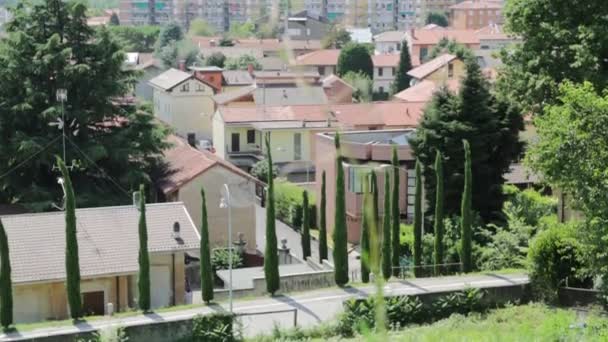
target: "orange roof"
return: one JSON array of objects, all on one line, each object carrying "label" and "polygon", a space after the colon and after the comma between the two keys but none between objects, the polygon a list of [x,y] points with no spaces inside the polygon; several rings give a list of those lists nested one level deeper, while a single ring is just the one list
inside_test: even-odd
[{"label": "orange roof", "polygon": [[476,31],[477,36],[481,40],[508,40],[512,38],[507,35],[502,29],[501,25],[492,24],[494,25],[489,25],[482,28]]},{"label": "orange roof", "polygon": [[458,4],[450,6],[450,9],[464,10],[481,9],[502,9],[503,5],[500,0],[467,0]]},{"label": "orange roof", "polygon": [[451,79],[444,82],[435,82],[428,80],[424,80],[394,95],[395,99],[402,100],[408,102],[421,102],[426,103],[431,100],[432,96],[441,86],[445,85],[450,91],[455,92],[459,91],[460,84],[460,80],[455,79]]},{"label": "orange roof", "polygon": [[274,121],[279,122],[299,121],[316,122],[331,120],[337,120],[341,125],[348,126],[406,126],[411,127],[416,126],[423,112],[424,103],[408,103],[400,101],[350,104],[313,105],[272,106],[260,107],[227,107],[221,106],[219,110],[225,122],[233,123],[260,122]]},{"label": "orange roof", "polygon": [[[454,40],[459,43],[467,45],[479,44],[479,39],[475,30],[470,30],[446,28],[438,29],[440,28],[435,28],[431,29],[417,29],[413,30],[412,45],[433,45],[438,44],[441,39],[446,38],[450,40]],[[411,32],[407,33],[411,36]]]},{"label": "orange roof", "polygon": [[376,67],[397,67],[399,63],[400,58],[400,54],[380,54],[378,55],[373,55],[372,58],[373,65]]},{"label": "orange roof", "polygon": [[323,50],[319,50],[308,53],[297,57],[295,62],[299,65],[337,65],[340,53],[340,49],[325,49]]},{"label": "orange roof", "polygon": [[167,140],[174,146],[164,151],[164,159],[168,164],[169,174],[159,187],[164,194],[168,194],[173,192],[208,170],[215,166],[224,167],[232,172],[241,176],[257,182],[258,180],[232,164],[218,157],[207,151],[202,151],[194,148],[181,138],[172,134]]},{"label": "orange roof", "polygon": [[457,56],[449,54],[443,54],[407,72],[407,74],[417,79],[421,80],[423,79],[437,70],[457,59]]},{"label": "orange roof", "polygon": [[339,77],[334,74],[332,74],[321,80],[323,88],[331,88],[334,84],[339,83],[340,83],[352,89],[352,91],[356,89],[351,85]]}]

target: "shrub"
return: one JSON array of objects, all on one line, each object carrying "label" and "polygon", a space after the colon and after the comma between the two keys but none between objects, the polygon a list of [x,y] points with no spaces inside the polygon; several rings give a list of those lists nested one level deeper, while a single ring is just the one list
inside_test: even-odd
[{"label": "shrub", "polygon": [[533,241],[528,252],[529,270],[529,274],[533,289],[536,295],[542,299],[552,300],[556,299],[558,288],[566,283],[566,279],[571,286],[586,286],[590,285],[590,280],[583,270],[585,269],[584,247],[577,235],[577,223],[569,223],[567,224],[557,224],[539,233]]},{"label": "shrub", "polygon": [[[250,172],[253,176],[260,180],[264,182],[268,182],[268,168],[269,170],[268,162],[266,159],[262,159],[254,164]],[[278,169],[274,164],[272,170],[273,174],[273,178],[276,178],[278,174]]]},{"label": "shrub", "polygon": [[403,257],[403,255],[410,257],[412,256],[414,239],[413,225],[401,224],[400,229],[400,249],[401,247],[400,253]]},{"label": "shrub", "polygon": [[[214,270],[218,270],[229,269],[230,262],[230,251],[226,248],[218,248],[213,250],[211,258],[212,266]],[[233,269],[239,268],[243,267],[243,259],[241,254],[235,249],[231,249],[232,255],[232,263]]]},{"label": "shrub", "polygon": [[233,328],[234,324],[234,316],[229,314],[223,314],[215,313],[217,314],[205,315],[199,315],[193,318],[192,336],[186,341],[199,342],[227,342],[238,341],[234,334]]},{"label": "shrub", "polygon": [[535,227],[539,224],[541,218],[548,216],[556,215],[557,211],[557,199],[549,196],[545,196],[538,192],[532,189],[520,190],[517,187],[510,185],[504,187],[503,192],[508,196],[509,200],[504,203],[503,211],[509,219],[515,217],[519,218],[527,225]]},{"label": "shrub", "polygon": [[[276,218],[297,229],[301,228],[302,220],[303,188],[293,183],[280,179],[275,182],[275,196]],[[311,225],[316,228],[316,210],[314,194],[309,192],[309,200]]]}]

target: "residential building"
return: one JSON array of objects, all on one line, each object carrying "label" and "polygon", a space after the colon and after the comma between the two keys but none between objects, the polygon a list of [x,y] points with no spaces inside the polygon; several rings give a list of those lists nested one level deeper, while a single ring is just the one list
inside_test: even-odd
[{"label": "residential building", "polygon": [[120,0],[119,5],[119,20],[122,25],[164,25],[176,19],[174,14],[177,10],[178,3],[184,0]]},{"label": "residential building", "polygon": [[375,50],[375,53],[380,54],[399,54],[401,50],[403,42],[406,40],[406,31],[387,31],[374,36],[373,38]]},{"label": "residential building", "polygon": [[496,0],[466,0],[454,5],[450,6],[449,11],[450,9],[450,26],[456,29],[479,29],[489,25],[500,24],[504,21],[503,14],[503,5],[502,1]]},{"label": "residential building", "polygon": [[229,91],[236,90],[253,85],[255,82],[253,76],[253,72],[246,70],[223,70],[222,73],[223,81],[222,90],[224,93]]},{"label": "residential building", "polygon": [[154,115],[174,129],[177,134],[193,141],[211,138],[211,117],[215,108],[213,97],[217,90],[212,84],[197,78],[194,74],[176,69],[170,69],[150,80],[149,84],[154,88]]},{"label": "residential building", "polygon": [[398,93],[393,95],[393,99],[408,102],[423,103],[425,104],[429,102],[434,94],[441,86],[446,86],[450,92],[456,93],[460,87],[460,78],[453,78],[443,81],[423,80]]},{"label": "residential building", "polygon": [[428,27],[406,31],[406,37],[410,50],[410,54],[413,64],[416,65],[426,62],[431,51],[442,39],[452,40],[474,50],[480,49],[480,40],[475,30],[460,30],[448,28],[444,28],[434,25],[429,25]]},{"label": "residential building", "polygon": [[387,94],[390,92],[390,88],[395,79],[400,58],[400,55],[396,54],[383,54],[379,55],[373,55],[372,59],[374,67],[373,78],[373,91],[382,94]]},{"label": "residential building", "polygon": [[226,200],[233,201],[231,212],[232,223],[234,227],[232,241],[237,242],[240,238],[246,242],[245,251],[255,255],[257,246],[256,236],[255,203],[255,185],[259,183],[254,177],[228,162],[206,150],[192,147],[185,140],[175,136],[170,136],[168,141],[173,146],[164,152],[164,160],[167,164],[169,174],[158,186],[162,198],[167,201],[181,201],[190,214],[195,226],[200,230],[202,222],[202,209],[201,189],[205,190],[209,228],[209,237],[211,248],[227,247],[228,241],[228,208],[220,208],[220,203],[224,193],[224,184],[228,184],[232,198]]},{"label": "residential building", "polygon": [[[126,311],[137,307],[139,265],[138,261],[139,245],[138,225],[140,213],[136,205],[76,209],[77,234],[81,280],[82,306],[86,315],[102,315],[110,313],[108,307],[111,302],[114,312]],[[69,317],[66,289],[65,252],[65,211],[44,213],[1,216],[1,220],[7,234],[11,261],[15,323],[21,323],[65,319]],[[183,203],[146,204],[146,212],[148,236],[148,251],[150,256],[151,308],[157,308],[181,304],[185,302],[185,255],[198,251],[200,237]]]},{"label": "residential building", "polygon": [[308,71],[317,71],[322,76],[327,76],[337,73],[337,64],[341,49],[324,49],[311,52],[297,57],[296,60],[296,65]]},{"label": "residential building", "polygon": [[190,38],[195,45],[199,47],[203,56],[208,56],[216,52],[220,52],[229,58],[233,58],[238,57],[244,54],[249,54],[257,58],[268,57],[280,57],[283,52],[287,50],[296,56],[320,49],[321,49],[321,40],[316,40],[312,39],[306,40],[281,40],[272,38],[268,39],[247,38],[243,39],[231,39],[233,46],[218,46],[223,37],[205,37],[195,36]]},{"label": "residential building", "polygon": [[287,34],[290,40],[322,40],[328,33],[331,27],[331,23],[324,17],[318,15],[314,15],[305,10],[289,16],[287,20]]},{"label": "residential building", "polygon": [[352,103],[353,95],[355,88],[337,76],[332,74],[332,75],[326,77],[322,81],[323,88],[328,99],[329,103],[333,104]]},{"label": "residential building", "polygon": [[[363,200],[364,190],[371,187],[369,174],[374,171],[377,176],[379,207],[381,217],[388,213],[383,212],[385,172],[389,172],[391,179],[393,172],[399,172],[400,180],[399,188],[400,199],[399,203],[400,215],[403,220],[413,220],[413,214],[415,183],[415,175],[414,171],[415,161],[409,140],[414,133],[413,129],[364,131],[341,132],[340,136],[342,161],[342,166],[344,170],[347,235],[348,242],[358,243],[360,238],[363,210]],[[325,171],[327,180],[335,180],[337,175],[336,166],[336,151],[334,145],[335,133],[330,132],[316,134],[315,139],[316,157],[315,161],[316,177],[321,177],[321,173]],[[336,181],[327,181],[326,186],[326,196],[330,199],[336,198]],[[326,204],[326,217],[335,217],[335,204],[333,200],[328,200]],[[396,145],[399,162],[399,169],[395,171],[391,165],[392,150]],[[328,220],[327,225],[328,233],[332,234],[334,227],[333,220]],[[321,184],[317,182],[316,187],[317,199],[321,196]]]},{"label": "residential building", "polygon": [[410,82],[412,86],[425,80],[436,82],[443,82],[454,79],[459,81],[466,73],[464,62],[460,60],[457,56],[449,54],[443,54],[411,70],[406,73],[412,78]]},{"label": "residential building", "polygon": [[155,58],[153,53],[128,52],[127,55],[126,67],[137,70],[142,72],[142,74],[137,80],[134,91],[136,97],[145,101],[153,102],[153,98],[154,90],[149,81],[161,74],[164,70],[159,60]]},{"label": "residential building", "polygon": [[349,32],[351,39],[352,42],[365,44],[369,44],[373,43],[373,34],[370,28],[346,28],[347,32]]}]

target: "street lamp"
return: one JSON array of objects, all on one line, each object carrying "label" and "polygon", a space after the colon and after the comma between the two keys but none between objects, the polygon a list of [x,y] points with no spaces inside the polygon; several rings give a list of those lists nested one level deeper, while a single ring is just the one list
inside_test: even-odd
[{"label": "street lamp", "polygon": [[231,314],[233,311],[233,286],[232,273],[233,263],[232,256],[233,258],[231,247],[232,249],[232,223],[231,212],[230,193],[229,189],[228,184],[224,184],[223,195],[220,201],[220,208],[224,209],[228,208],[228,241],[229,273],[229,310]]}]

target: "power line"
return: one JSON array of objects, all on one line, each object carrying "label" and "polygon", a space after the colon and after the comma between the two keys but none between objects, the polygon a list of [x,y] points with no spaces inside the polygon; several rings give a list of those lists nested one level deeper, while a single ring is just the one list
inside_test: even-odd
[{"label": "power line", "polygon": [[20,163],[12,168],[1,175],[0,174],[0,179],[4,178],[14,171],[22,166],[27,163],[35,157],[46,150],[63,136],[60,136],[62,135],[58,136],[52,140],[46,145],[41,149],[35,153],[31,155]]}]

